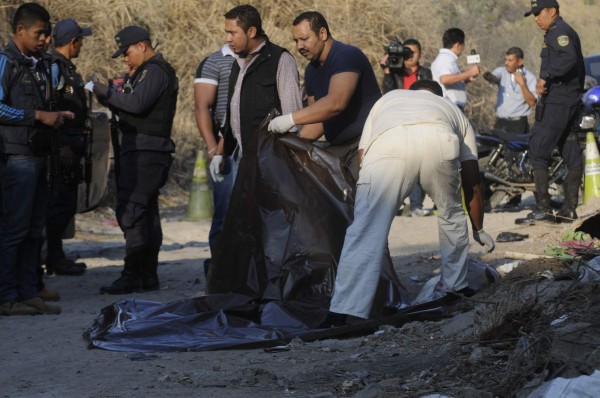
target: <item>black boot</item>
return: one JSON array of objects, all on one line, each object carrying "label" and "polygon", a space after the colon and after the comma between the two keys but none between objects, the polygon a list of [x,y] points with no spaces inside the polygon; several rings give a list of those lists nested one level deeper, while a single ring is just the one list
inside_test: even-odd
[{"label": "black boot", "polygon": [[160,285],[157,273],[158,262],[158,258],[160,247],[152,247],[147,250],[144,264],[140,264],[142,289],[146,291],[156,290],[160,290]]},{"label": "black boot", "polygon": [[110,286],[104,286],[100,288],[100,293],[115,294],[129,294],[129,293],[142,291],[142,284],[140,274],[140,264],[145,261],[146,252],[145,247],[142,249],[137,249],[127,252],[124,262],[124,267],[120,277],[113,282]]},{"label": "black boot", "polygon": [[578,204],[580,187],[582,178],[583,170],[569,170],[563,185],[565,196],[565,201],[562,207],[556,214],[556,222],[561,223],[571,223],[578,218],[576,212],[576,208]]},{"label": "black boot", "polygon": [[317,326],[317,328],[327,328],[338,327],[346,325],[347,315],[333,312],[329,311],[325,319],[322,323]]},{"label": "black boot", "polygon": [[[63,256],[52,256],[48,255],[46,259],[46,273],[49,275],[55,274],[60,275],[72,275],[76,276],[81,275],[86,272],[86,266],[82,263],[75,263],[74,261],[70,260]],[[83,266],[77,265],[79,264],[83,264]]]},{"label": "black boot", "polygon": [[549,192],[549,178],[547,169],[534,169],[533,171],[536,193],[536,205],[532,213],[530,213],[527,217],[533,221],[549,221],[554,222],[554,218],[551,206],[551,198]]}]

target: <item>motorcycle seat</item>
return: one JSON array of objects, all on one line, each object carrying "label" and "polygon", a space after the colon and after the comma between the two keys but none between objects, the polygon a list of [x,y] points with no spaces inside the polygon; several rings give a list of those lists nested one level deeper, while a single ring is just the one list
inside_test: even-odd
[{"label": "motorcycle seat", "polygon": [[532,134],[530,133],[524,134],[520,134],[510,133],[500,129],[491,129],[490,133],[506,142],[523,142],[527,143]]}]

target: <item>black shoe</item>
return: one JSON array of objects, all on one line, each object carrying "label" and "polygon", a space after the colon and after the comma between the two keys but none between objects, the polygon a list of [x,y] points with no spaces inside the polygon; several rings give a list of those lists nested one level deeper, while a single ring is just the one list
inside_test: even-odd
[{"label": "black shoe", "polygon": [[458,299],[465,298],[469,298],[475,295],[476,293],[477,292],[468,286],[464,288],[457,291],[450,291],[446,293],[445,300],[443,300],[447,303],[451,303],[457,301]]},{"label": "black shoe", "polygon": [[344,326],[346,323],[347,315],[345,314],[341,314],[329,311],[325,319],[322,323],[318,325],[318,328],[327,328]]},{"label": "black shoe", "polygon": [[208,276],[209,269],[211,264],[211,258],[208,258],[204,260],[203,265],[205,278],[209,277]]},{"label": "black shoe", "polygon": [[555,215],[555,222],[558,223],[571,223],[575,221],[578,217],[577,213],[573,210],[569,210],[564,208],[561,208]]},{"label": "black shoe", "polygon": [[113,294],[129,294],[129,293],[142,291],[142,284],[139,278],[134,277],[131,275],[122,275],[117,279],[109,286],[104,286],[100,288],[100,293]]},{"label": "black shoe", "polygon": [[48,275],[56,274],[59,275],[65,275],[78,276],[84,274],[86,269],[76,265],[76,263],[72,261],[65,258],[60,258],[56,260],[53,260],[49,258],[46,262],[46,270]]},{"label": "black shoe", "polygon": [[142,276],[141,281],[141,286],[143,291],[151,291],[160,290],[160,283],[157,275],[150,275],[148,276]]},{"label": "black shoe", "polygon": [[549,209],[534,209],[534,211],[529,214],[528,217],[534,221],[541,221],[554,222],[555,220],[554,216],[551,210]]}]

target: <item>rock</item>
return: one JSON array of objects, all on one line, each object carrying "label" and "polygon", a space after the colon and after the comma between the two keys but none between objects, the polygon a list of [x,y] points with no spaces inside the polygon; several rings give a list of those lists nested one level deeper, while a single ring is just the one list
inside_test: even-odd
[{"label": "rock", "polygon": [[471,387],[466,387],[463,392],[463,397],[466,398],[494,398],[494,396],[492,393],[479,390],[476,389]]},{"label": "rock", "polygon": [[373,398],[382,397],[384,394],[384,390],[382,386],[380,384],[376,383],[371,383],[373,384],[368,384],[365,388],[358,392],[354,395],[354,398]]},{"label": "rock", "polygon": [[467,312],[465,313],[461,313],[455,316],[450,320],[442,326],[442,331],[444,335],[448,337],[453,336],[459,334],[465,333],[473,328],[474,322],[474,316],[472,312]]},{"label": "rock", "polygon": [[334,397],[333,393],[329,392],[321,392],[316,394],[310,395],[310,398],[325,398]]},{"label": "rock", "polygon": [[400,378],[389,378],[391,379],[386,379],[379,381],[379,385],[380,385],[385,389],[389,389],[398,390],[401,383],[402,383],[402,379]]},{"label": "rock", "polygon": [[425,328],[422,322],[411,322],[404,325],[400,328],[400,331],[404,334],[408,335],[412,335],[421,337],[425,335],[426,333]]},{"label": "rock", "polygon": [[468,359],[468,362],[472,364],[476,364],[480,362],[485,358],[494,354],[494,350],[492,348],[488,347],[475,347],[472,351]]}]

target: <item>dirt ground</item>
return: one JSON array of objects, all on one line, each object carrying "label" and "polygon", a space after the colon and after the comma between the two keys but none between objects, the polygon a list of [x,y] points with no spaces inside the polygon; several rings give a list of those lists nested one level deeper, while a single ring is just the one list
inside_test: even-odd
[{"label": "dirt ground", "polygon": [[[88,263],[88,271],[82,276],[57,276],[46,279],[47,286],[61,293],[62,314],[24,317],[0,317],[0,396],[5,397],[152,397],[175,396],[218,397],[412,397],[436,393],[467,397],[503,396],[500,377],[496,386],[481,381],[484,374],[498,374],[499,361],[507,361],[506,347],[503,355],[496,346],[481,346],[483,321],[502,323],[489,317],[502,311],[486,305],[503,294],[505,302],[514,291],[501,286],[516,286],[505,283],[476,295],[478,310],[460,304],[451,310],[454,316],[439,322],[413,322],[400,328],[383,327],[373,335],[356,338],[310,342],[295,340],[278,352],[261,349],[171,353],[141,354],[89,349],[82,335],[104,307],[119,299],[136,298],[167,303],[176,300],[201,296],[205,285],[201,262],[210,255],[207,241],[209,222],[185,222],[185,203],[168,197],[163,204],[164,243],[160,257],[159,273],[162,286],[160,291],[120,296],[99,295],[98,289],[118,277],[124,253],[124,241],[109,208],[78,216],[76,238],[66,242],[66,252]],[[395,217],[389,239],[390,250],[401,281],[414,297],[428,278],[439,272],[439,257],[436,218]],[[532,197],[526,197],[519,209],[486,214],[485,230],[494,237],[506,231],[528,234],[529,238],[521,242],[497,243],[495,253],[487,254],[474,242],[470,254],[496,267],[513,261],[507,252],[542,254],[548,246],[556,245],[562,232],[573,227],[547,224],[516,226],[513,219],[525,216],[532,203]],[[522,277],[521,282],[535,280],[536,286],[542,283],[539,277]],[[488,367],[478,365],[477,355],[487,360]],[[580,215],[590,214],[593,209],[581,209]],[[515,339],[502,339],[503,345]],[[506,331],[495,332],[495,339]],[[468,358],[469,362],[459,362],[459,358]],[[532,375],[540,369],[531,369]]]}]

